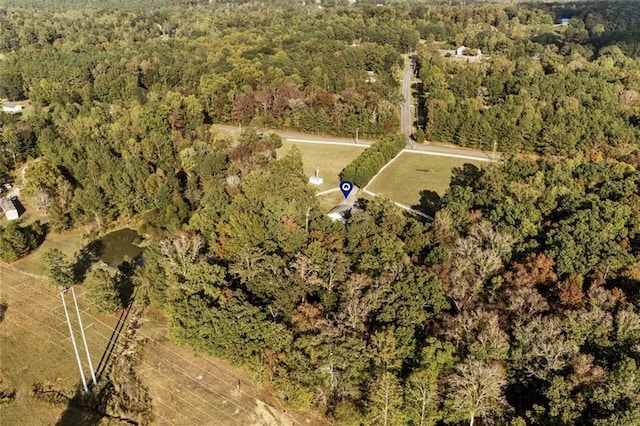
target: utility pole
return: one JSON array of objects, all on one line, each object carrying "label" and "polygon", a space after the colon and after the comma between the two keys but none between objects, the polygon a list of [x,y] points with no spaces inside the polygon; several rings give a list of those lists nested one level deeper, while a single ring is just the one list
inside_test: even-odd
[{"label": "utility pole", "polygon": [[73,297],[75,307],[78,318],[79,325],[84,345],[89,366],[91,373],[93,384],[95,386],[97,385],[97,381],[95,375],[94,369],[93,367],[89,350],[80,314],[75,293],[73,286],[71,289]]},{"label": "utility pole", "polygon": [[359,131],[359,127],[356,127],[355,138],[355,144],[358,144],[358,137]]},{"label": "utility pole", "polygon": [[88,393],[89,391],[84,373],[83,371],[82,364],[78,351],[77,346],[75,339],[68,312],[66,305],[64,295],[66,290],[60,293],[64,309],[65,315],[69,329],[70,333],[71,340],[74,347],[74,350],[78,365],[82,381],[83,386],[85,393]]},{"label": "utility pole", "polygon": [[497,145],[497,141],[494,141],[493,145],[493,149],[492,156],[493,161],[496,161],[496,155]]}]

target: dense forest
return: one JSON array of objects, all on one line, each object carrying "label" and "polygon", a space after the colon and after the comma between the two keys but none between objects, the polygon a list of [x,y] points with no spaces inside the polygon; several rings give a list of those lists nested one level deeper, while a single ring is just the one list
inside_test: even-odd
[{"label": "dense forest", "polygon": [[419,136],[434,141],[451,142],[470,147],[490,149],[494,142],[502,151],[568,155],[591,150],[600,150],[614,155],[627,153],[637,146],[640,133],[640,46],[638,29],[640,24],[636,3],[621,4],[614,8],[596,3],[582,10],[574,5],[554,10],[556,16],[570,20],[568,25],[553,25],[558,19],[543,9],[489,7],[458,9],[443,21],[428,26],[420,33],[433,40],[455,40],[454,46],[464,45],[481,51],[488,59],[472,63],[465,60],[455,60],[441,55],[441,45],[431,44],[420,50],[420,76],[424,85],[422,124],[425,132]]},{"label": "dense forest", "polygon": [[[474,424],[640,425],[640,59],[640,10],[635,3],[547,5],[394,6],[294,5],[176,3],[154,9],[86,6],[78,8],[41,8],[13,5],[0,8],[0,97],[32,104],[25,116],[2,114],[1,174],[24,173],[24,192],[47,217],[47,230],[60,232],[83,225],[95,233],[116,220],[135,223],[148,242],[143,264],[127,270],[140,310],[152,303],[165,314],[173,341],[242,366],[292,408],[320,411],[338,425],[397,425]],[[429,205],[432,222],[418,221],[384,199],[360,200],[347,225],[330,221],[320,209],[296,149],[279,158],[280,137],[261,130],[266,127],[348,135],[355,132],[382,140],[385,151],[363,155],[362,179],[397,148],[399,75],[406,53],[416,51],[420,81],[419,138],[488,149],[495,143],[506,153],[502,161],[481,169],[468,165],[454,171],[449,192]],[[11,261],[36,247],[46,231],[37,223],[27,227],[6,226],[0,239],[3,260]],[[89,275],[87,284],[103,312],[118,310],[119,296],[100,285],[112,278],[98,270]],[[462,44],[487,56],[480,62],[459,60],[442,53]],[[212,122],[248,125],[238,139],[215,131]],[[67,261],[51,250],[46,257],[58,276],[69,276]],[[569,25],[553,26],[567,16]]]}]

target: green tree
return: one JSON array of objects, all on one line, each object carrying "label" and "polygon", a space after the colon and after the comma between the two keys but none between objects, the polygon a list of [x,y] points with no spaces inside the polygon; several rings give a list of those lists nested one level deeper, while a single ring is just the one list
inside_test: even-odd
[{"label": "green tree", "polygon": [[86,280],[87,290],[87,295],[92,304],[96,307],[99,312],[112,314],[123,308],[123,305],[119,288],[118,278],[105,269],[100,268],[96,268],[90,272]]},{"label": "green tree", "polygon": [[0,259],[6,262],[12,262],[26,255],[38,246],[44,238],[44,231],[38,220],[31,225],[21,226],[16,222],[11,221],[0,231]]},{"label": "green tree", "polygon": [[433,338],[429,338],[425,347],[422,351],[422,355],[419,366],[408,377],[405,389],[405,410],[408,420],[414,426],[432,426],[442,419],[443,414],[440,408],[441,401],[439,385],[441,379],[453,366],[455,362],[453,346],[449,343],[443,343]]},{"label": "green tree", "polygon": [[406,420],[402,409],[403,399],[402,389],[396,376],[389,372],[384,372],[373,382],[369,391],[369,401],[367,405],[368,410],[366,420],[368,424],[374,424],[383,426],[402,425],[406,424]]},{"label": "green tree", "polygon": [[74,284],[74,278],[75,280],[72,263],[66,255],[56,248],[50,248],[45,251],[43,255],[43,260],[47,268],[47,270],[50,281],[53,285],[60,286],[67,288]]}]

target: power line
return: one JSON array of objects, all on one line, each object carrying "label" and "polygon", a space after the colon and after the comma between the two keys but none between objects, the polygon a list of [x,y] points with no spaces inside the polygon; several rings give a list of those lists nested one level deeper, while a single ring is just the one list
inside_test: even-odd
[{"label": "power line", "polygon": [[[235,385],[206,369],[188,360],[170,348],[164,345],[158,340],[147,335],[147,338],[170,353],[180,358],[185,362],[195,367],[206,374],[211,376],[233,388]],[[303,424],[287,413],[283,413],[271,405],[257,397],[241,389],[238,389],[239,393],[261,402],[266,406],[285,415],[290,420],[296,424],[301,425]],[[204,357],[203,359],[205,362],[220,371],[221,373],[231,377],[235,380],[243,379],[241,377],[229,372],[221,367],[212,363]],[[186,377],[202,386],[202,383],[199,382],[183,373]],[[168,362],[152,354],[155,357],[163,361],[175,366],[175,365]],[[97,321],[105,324],[97,318],[92,317]],[[85,301],[89,302],[85,297]]]},{"label": "power line", "polygon": [[[204,383],[198,381],[191,377],[182,369],[176,365],[148,350],[146,354],[155,358],[161,362],[166,364],[179,373],[193,382],[211,392],[220,396],[224,396],[222,393],[206,386]],[[211,403],[183,385],[176,382],[168,376],[163,374],[163,376],[176,385],[181,387],[218,411],[231,418],[230,416]],[[238,403],[231,401],[236,407],[243,410],[252,417],[256,416],[251,410],[246,408],[242,403]],[[108,337],[101,333],[95,332],[102,337],[106,338]],[[150,367],[154,368],[150,363],[146,363]]]},{"label": "power line", "polygon": [[[175,351],[165,345],[160,341],[149,336],[147,338],[163,349],[176,356],[185,362],[195,367],[206,374],[208,374],[219,381],[233,388],[235,385],[206,369],[186,359]],[[242,389],[236,389],[239,393],[248,397],[252,398],[277,412],[281,413],[295,424],[302,425],[299,421],[287,413],[282,412],[266,402]],[[242,378],[204,358],[203,359],[205,362],[213,367],[221,373],[236,380],[240,380]],[[184,370],[180,373],[200,386],[211,391],[202,383],[185,374]],[[112,327],[91,314],[87,314],[94,320],[112,330]],[[170,365],[175,369],[180,369],[176,365],[158,357],[157,355],[151,353],[151,355]],[[45,290],[35,287],[29,287],[33,290],[46,294]],[[92,304],[82,293],[79,297],[83,299],[86,303]],[[41,277],[40,281],[46,281],[46,277]],[[17,272],[24,273],[23,271],[16,269]],[[211,404],[202,398],[201,398],[205,403]],[[21,281],[19,285],[25,285]],[[243,410],[248,411],[244,406]],[[237,406],[236,402],[232,402]],[[96,329],[96,334],[99,334]],[[101,337],[107,337],[103,335]]]},{"label": "power line", "polygon": [[[146,362],[145,365],[153,369],[155,373],[163,377],[177,386],[192,394],[196,398],[209,405],[215,410],[237,423],[238,421],[202,397],[181,384],[172,379],[168,376],[157,371],[152,364]],[[161,387],[182,401],[212,420],[218,422],[218,419],[217,419],[182,397],[175,392],[165,386],[160,382],[156,380],[151,380],[149,381]],[[108,339],[106,335],[100,333],[96,330],[94,334],[106,339]],[[174,365],[153,354],[150,354],[160,360],[174,367]],[[37,301],[30,300],[31,302],[45,306],[47,306]],[[58,330],[53,330],[63,336],[65,335]],[[24,299],[15,298],[23,303],[26,300]],[[162,405],[169,407],[173,410],[179,412],[171,407],[164,404]],[[108,325],[98,320],[98,322],[108,326]],[[29,316],[21,315],[26,318],[30,318]]]},{"label": "power line", "polygon": [[[36,336],[41,339],[55,343],[50,335],[36,333],[33,329],[27,328],[26,327],[25,331]],[[41,322],[37,321],[41,326],[50,330],[55,333],[57,333],[64,337],[64,334],[58,330],[45,324]],[[170,409],[178,414],[188,421],[192,420],[181,412],[169,405],[163,405],[163,406]],[[33,320],[33,318],[16,311],[11,312],[11,316],[16,315],[28,319]],[[3,323],[11,324],[20,325],[18,322],[14,321],[10,318],[3,320]],[[153,415],[157,416],[171,425],[171,422],[156,412],[153,412]],[[165,387],[166,390],[180,399],[180,395],[177,394],[169,389]],[[74,355],[67,349],[61,346],[61,349],[70,355]]]},{"label": "power line", "polygon": [[76,297],[75,292],[73,287],[71,287],[72,296],[73,296],[74,303],[79,325],[80,330],[84,345],[86,353],[88,363],[91,373],[93,384],[95,387],[97,384],[97,382],[89,350],[87,343],[86,337],[84,331],[84,327],[82,323],[80,312],[78,306]]},{"label": "power line", "polygon": [[66,319],[69,329],[70,335],[78,365],[83,386],[85,393],[89,391],[84,373],[82,363],[78,351],[74,335],[69,316],[64,297],[64,292],[61,292],[60,294],[62,301],[63,306]]}]

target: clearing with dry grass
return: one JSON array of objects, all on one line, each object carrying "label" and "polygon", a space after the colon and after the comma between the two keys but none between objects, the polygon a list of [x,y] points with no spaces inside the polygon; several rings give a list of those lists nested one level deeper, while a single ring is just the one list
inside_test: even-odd
[{"label": "clearing with dry grass", "polygon": [[[11,400],[0,406],[0,422],[3,426],[22,425],[86,424],[90,417],[91,424],[104,425],[125,424],[119,420],[102,416],[90,415],[76,407],[69,407],[69,399],[80,386],[79,373],[62,308],[59,289],[53,287],[41,273],[44,269],[40,259],[42,251],[54,246],[69,254],[75,253],[81,247],[81,231],[74,231],[66,234],[51,235],[37,251],[12,265],[0,264],[0,302],[5,306],[0,324],[0,373],[2,390],[16,391]],[[152,402],[153,424],[168,425],[323,425],[322,421],[314,415],[289,412],[267,391],[258,388],[244,372],[219,359],[202,355],[194,355],[192,350],[175,346],[167,339],[165,318],[155,309],[149,308],[143,317],[138,336],[145,342],[141,361],[135,372],[148,391]],[[126,327],[117,327],[120,319],[122,325],[129,320],[123,315],[99,315],[94,312],[82,286],[75,286],[94,368],[100,373],[112,358],[106,358],[114,340],[122,341]],[[47,389],[54,389],[61,403],[55,404],[34,398],[31,391],[36,383]],[[76,331],[80,328],[71,309],[72,326]],[[84,361],[84,349],[79,346],[81,357]],[[89,379],[89,370],[85,361],[85,373]],[[74,309],[68,298],[67,308]],[[77,332],[78,345],[82,344]]]}]

